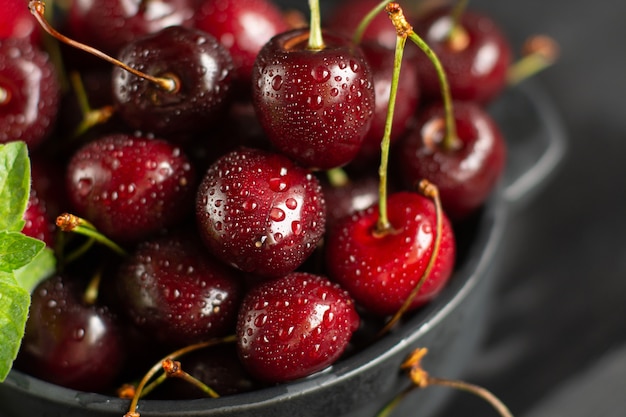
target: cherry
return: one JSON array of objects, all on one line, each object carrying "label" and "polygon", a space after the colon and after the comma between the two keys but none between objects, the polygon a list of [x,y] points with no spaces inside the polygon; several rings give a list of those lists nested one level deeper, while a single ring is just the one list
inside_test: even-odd
[{"label": "cherry", "polygon": [[[415,30],[433,50],[440,60],[448,76],[452,96],[459,100],[470,100],[485,103],[491,100],[505,88],[507,71],[511,63],[512,55],[511,48],[502,32],[493,20],[482,14],[465,10],[455,24],[450,8],[438,8],[423,16],[415,22]],[[440,87],[434,67],[422,53],[417,58],[421,83],[425,97],[437,99],[440,97]]]},{"label": "cherry", "polygon": [[314,251],[324,232],[325,218],[325,204],[320,183],[314,175],[282,155],[266,151],[251,149],[241,149],[229,153],[219,159],[209,168],[200,185],[197,193],[196,214],[201,236],[211,252],[224,261],[244,271],[263,276],[281,276],[293,271]]},{"label": "cherry", "polygon": [[53,248],[54,246],[54,238],[53,236],[54,226],[50,219],[46,210],[46,206],[44,202],[40,200],[35,191],[31,189],[31,191],[24,216],[25,224],[21,232],[26,235],[45,242],[48,247]]},{"label": "cherry", "polygon": [[193,23],[194,6],[190,0],[76,0],[71,2],[67,15],[67,26],[69,31],[74,38],[90,45],[108,54],[117,54],[121,48],[138,37],[175,25],[191,27]]},{"label": "cherry", "polygon": [[363,175],[358,177],[349,179],[346,183],[340,184],[333,184],[326,181],[322,183],[327,209],[326,226],[326,230],[331,230],[338,221],[349,215],[361,210],[367,209],[378,201],[379,195],[379,188],[378,178],[372,175]]},{"label": "cherry", "polygon": [[445,108],[440,104],[434,104],[423,110],[417,125],[398,147],[398,165],[401,177],[409,188],[425,178],[438,186],[444,211],[455,221],[459,221],[467,217],[483,204],[495,186],[503,171],[506,157],[506,146],[501,133],[495,121],[478,104],[470,102],[454,102],[454,121],[456,128],[457,146],[452,149],[446,147],[442,141],[445,134]]},{"label": "cherry", "polygon": [[24,39],[36,45],[41,41],[41,36],[37,22],[29,12],[25,5],[25,0],[3,0],[2,7],[2,12],[0,15],[0,40],[7,39]]},{"label": "cherry", "polygon": [[51,133],[58,113],[60,90],[56,71],[47,54],[38,49],[24,39],[0,39],[0,144],[19,139],[26,142],[31,150],[39,146]]},{"label": "cherry", "polygon": [[172,26],[155,33],[137,39],[124,47],[118,56],[119,60],[140,71],[173,81],[174,86],[172,90],[167,90],[149,81],[129,73],[123,68],[115,67],[112,75],[114,100],[121,117],[133,128],[161,135],[169,135],[201,131],[206,131],[226,102],[230,88],[233,69],[232,59],[226,49],[213,37],[201,31],[177,26]]},{"label": "cherry", "polygon": [[125,348],[123,334],[117,320],[106,306],[85,304],[81,298],[81,287],[75,279],[62,275],[55,275],[37,286],[33,293],[24,337],[16,363],[18,368],[34,376],[59,385],[83,391],[94,392],[107,391],[122,369],[125,358]]},{"label": "cherry", "polygon": [[280,9],[270,0],[204,0],[198,7],[195,17],[195,27],[214,36],[223,45],[227,48],[233,59],[237,82],[245,83],[245,87],[249,88],[255,58],[265,43],[274,36],[287,30],[288,26],[281,13]]},{"label": "cherry", "polygon": [[155,234],[181,221],[193,206],[193,195],[195,188],[195,170],[181,149],[163,140],[120,134],[100,138],[83,146],[72,157],[68,165],[66,181],[69,197],[78,214],[90,221],[103,233],[111,239],[121,242],[134,242]]},{"label": "cherry", "polygon": [[[436,208],[431,200],[417,193],[404,191],[391,194],[387,200],[389,221],[393,230],[378,231],[379,213],[378,205],[356,213],[340,222],[330,232],[325,245],[326,263],[329,276],[347,290],[357,303],[373,314],[388,315],[395,313],[400,309],[424,274],[432,256],[436,240]],[[443,216],[440,245],[433,267],[410,306],[414,309],[430,301],[442,290],[452,273],[456,249],[452,227],[447,217]]]},{"label": "cherry", "polygon": [[276,36],[266,44],[257,56],[253,73],[253,100],[259,120],[269,139],[276,148],[304,166],[320,169],[327,169],[344,165],[355,157],[370,126],[375,105],[372,78],[367,64],[359,48],[345,38],[325,32],[322,45],[311,46],[309,29],[297,29]]},{"label": "cherry", "polygon": [[241,278],[238,272],[215,260],[206,254],[200,241],[188,236],[170,236],[142,242],[122,265],[116,277],[116,292],[121,304],[134,325],[143,330],[145,336],[149,336],[165,345],[178,347],[234,332],[235,321],[242,292]]},{"label": "cherry", "polygon": [[360,319],[355,310],[353,302],[347,292],[324,277],[296,271],[284,277],[267,281],[250,290],[244,299],[240,309],[237,327],[237,347],[241,361],[250,374],[262,381],[271,382],[281,382],[304,377],[328,367],[342,355],[353,333],[359,328]]}]

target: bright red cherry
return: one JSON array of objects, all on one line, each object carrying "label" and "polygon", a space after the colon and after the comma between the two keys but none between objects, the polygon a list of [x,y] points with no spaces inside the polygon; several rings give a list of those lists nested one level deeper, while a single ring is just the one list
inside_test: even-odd
[{"label": "bright red cherry", "polygon": [[27,0],[3,0],[2,5],[2,13],[0,13],[0,40],[5,39],[24,39],[34,44],[38,44],[41,39],[41,35],[38,24],[29,11],[27,5]]},{"label": "bright red cherry", "polygon": [[60,88],[55,69],[48,56],[24,39],[0,39],[0,143],[18,140],[25,141],[31,150],[36,148],[50,135],[57,117],[60,97]]},{"label": "bright red cherry", "polygon": [[[414,29],[433,50],[441,62],[447,75],[452,97],[459,100],[469,100],[486,103],[499,94],[506,85],[506,74],[512,59],[511,47],[500,29],[492,19],[480,13],[468,11],[463,12],[456,28],[452,31],[453,21],[450,8],[438,8],[415,22]],[[441,96],[439,80],[433,65],[424,54],[417,54],[421,84],[425,96],[439,100]]]},{"label": "bright red cherry", "polygon": [[[432,200],[417,193],[409,192],[399,192],[389,196],[387,200],[389,221],[393,229],[385,232],[376,232],[379,213],[377,206],[358,212],[338,223],[326,240],[326,265],[330,277],[347,290],[359,305],[363,306],[368,312],[379,315],[391,315],[399,310],[425,272],[435,246],[437,231],[436,208]],[[451,275],[454,265],[456,248],[454,234],[450,223],[444,214],[440,245],[433,267],[409,309],[414,309],[430,301],[441,291]]]},{"label": "bright red cherry", "polygon": [[78,214],[92,223],[104,234],[114,240],[121,242],[135,242],[160,232],[173,225],[181,222],[193,207],[193,198],[195,190],[195,170],[181,149],[163,140],[118,134],[103,137],[85,145],[74,154],[68,165],[66,179],[69,197]]},{"label": "bright red cherry", "polygon": [[46,204],[41,200],[39,198],[34,190],[31,190],[26,210],[24,215],[25,224],[21,232],[26,235],[45,242],[48,247],[53,248],[54,244],[54,237],[53,233],[55,228],[53,223],[46,210]]},{"label": "bright red cherry", "polygon": [[270,0],[203,0],[200,5],[195,15],[195,26],[200,29],[212,35],[223,45],[227,48],[233,59],[237,81],[245,83],[245,88],[249,88],[253,65],[257,55],[266,42],[274,36],[287,30],[288,26],[279,8]]},{"label": "bright red cherry", "polygon": [[201,183],[197,194],[196,213],[201,235],[210,251],[224,261],[244,271],[263,276],[281,276],[295,270],[315,249],[325,230],[325,203],[320,183],[311,172],[297,165],[285,156],[275,153],[251,149],[241,149],[229,153],[219,159],[210,167]]},{"label": "bright red cherry", "polygon": [[490,194],[503,172],[506,158],[506,145],[497,124],[482,107],[475,103],[455,101],[453,109],[458,145],[455,149],[446,149],[442,142],[445,134],[444,109],[442,104],[434,104],[423,110],[415,128],[397,147],[400,175],[407,187],[413,187],[419,180],[426,179],[437,185],[444,210],[454,221],[462,220],[479,208]]},{"label": "bright red cherry", "polygon": [[237,327],[237,346],[240,358],[245,368],[257,379],[268,382],[281,382],[304,377],[327,367],[337,360],[345,350],[352,335],[359,327],[360,319],[356,312],[353,302],[347,292],[324,277],[307,273],[297,272],[259,284],[247,294],[240,309]]},{"label": "bright red cherry", "polygon": [[270,140],[275,147],[299,163],[310,168],[327,169],[344,165],[355,157],[371,124],[375,103],[373,84],[368,65],[359,48],[343,37],[324,32],[324,46],[319,49],[309,49],[309,29],[297,29],[276,36],[265,45],[257,57],[253,73],[253,98],[257,115]]}]

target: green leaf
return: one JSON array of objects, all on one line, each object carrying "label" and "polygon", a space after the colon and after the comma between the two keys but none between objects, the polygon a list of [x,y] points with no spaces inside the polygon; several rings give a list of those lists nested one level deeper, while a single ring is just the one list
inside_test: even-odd
[{"label": "green leaf", "polygon": [[8,273],[11,273],[15,270],[23,267],[33,260],[45,247],[45,243],[36,239],[26,236],[23,233],[0,231],[0,271]]},{"label": "green leaf", "polygon": [[21,231],[24,224],[23,216],[27,205],[30,192],[30,161],[28,157],[28,150],[25,142],[10,142],[6,144],[0,144],[0,230]]},{"label": "green leaf", "polygon": [[54,273],[56,266],[56,259],[53,252],[50,248],[45,248],[28,264],[14,271],[14,275],[18,285],[26,290],[30,293],[40,282],[49,277]]},{"label": "green leaf", "polygon": [[28,310],[30,303],[30,293],[17,284],[16,280],[12,273],[0,271],[0,339],[3,343],[0,343],[0,382],[5,380],[17,355],[24,333],[25,326],[28,315]]}]

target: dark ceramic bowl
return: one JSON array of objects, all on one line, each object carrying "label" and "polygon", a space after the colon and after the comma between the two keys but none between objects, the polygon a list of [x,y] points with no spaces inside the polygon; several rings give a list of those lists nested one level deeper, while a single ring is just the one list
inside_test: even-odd
[{"label": "dark ceramic bowl", "polygon": [[[471,358],[484,332],[490,295],[498,270],[498,250],[502,247],[507,215],[511,210],[521,207],[547,179],[563,155],[564,141],[560,122],[550,102],[538,89],[527,83],[506,92],[490,109],[506,136],[509,149],[508,168],[503,182],[480,213],[459,232],[459,256],[457,268],[448,286],[434,302],[414,314],[394,331],[367,348],[337,363],[329,369],[308,378],[253,392],[220,398],[185,401],[142,400],[139,407],[142,417],[188,416],[267,417],[363,417],[375,415],[384,403],[409,384],[406,375],[399,370],[400,364],[412,350],[418,347],[427,347],[429,352],[424,361],[424,368],[434,375],[445,377],[457,377]],[[50,384],[13,370],[4,384],[0,384],[0,414],[5,417],[39,416],[122,417],[128,409],[129,401],[96,394],[75,391]],[[432,414],[445,398],[446,389],[430,389],[408,396],[394,415],[410,415],[407,410],[419,410],[422,417]]]}]

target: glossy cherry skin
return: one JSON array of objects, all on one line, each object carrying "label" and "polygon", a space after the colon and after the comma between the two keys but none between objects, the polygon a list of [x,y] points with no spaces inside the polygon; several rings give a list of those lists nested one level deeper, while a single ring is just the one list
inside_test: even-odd
[{"label": "glossy cherry skin", "polygon": [[21,232],[26,235],[45,242],[48,247],[53,248],[54,246],[54,235],[53,233],[55,228],[46,210],[46,204],[39,198],[34,190],[31,191],[24,216],[25,224]]},{"label": "glossy cherry skin", "polygon": [[156,32],[167,27],[176,25],[189,27],[193,26],[194,5],[191,0],[75,0],[70,3],[67,18],[67,26],[71,37],[108,54],[117,54],[123,46],[141,36]]},{"label": "glossy cherry skin", "polygon": [[28,2],[24,0],[3,0],[2,5],[2,13],[0,13],[0,40],[5,39],[24,39],[34,44],[38,44],[41,39],[41,34],[38,23],[34,17],[30,12],[28,8]]},{"label": "glossy cherry skin", "polygon": [[452,220],[459,221],[467,217],[482,205],[497,183],[503,172],[506,160],[506,144],[496,123],[482,107],[475,103],[454,101],[453,105],[456,128],[460,147],[454,150],[446,150],[440,143],[444,133],[444,110],[442,104],[434,104],[423,110],[416,127],[402,142],[397,149],[399,174],[406,186],[413,187],[419,180],[426,179],[437,185],[444,209]]},{"label": "glossy cherry skin", "polygon": [[353,302],[347,292],[325,277],[301,272],[297,272],[265,282],[250,290],[244,300],[240,309],[237,327],[237,347],[241,361],[250,374],[264,382],[281,382],[304,377],[328,367],[340,357],[346,348],[352,335],[359,328],[360,320]]},{"label": "glossy cherry skin", "polygon": [[[436,213],[433,201],[419,194],[411,192],[399,192],[388,196],[388,218],[394,230],[379,236],[375,231],[379,215],[377,206],[358,212],[338,223],[336,227],[330,231],[326,243],[326,265],[330,277],[347,290],[357,303],[374,315],[391,315],[398,311],[422,276],[430,260],[436,237]],[[442,228],[441,243],[434,266],[410,307],[414,309],[432,300],[443,288],[451,275],[454,265],[456,248],[454,234],[450,223],[444,213]]]},{"label": "glossy cherry skin", "polygon": [[141,243],[123,263],[116,277],[116,292],[124,310],[133,324],[139,328],[146,337],[157,340],[167,346],[179,347],[213,338],[234,332],[236,316],[243,291],[239,272],[207,255],[200,240],[182,235],[159,238]]},{"label": "glossy cherry skin", "polygon": [[44,281],[33,291],[31,304],[24,337],[16,363],[17,368],[34,376],[62,386],[88,392],[100,392],[110,390],[113,382],[121,371],[125,358],[125,342],[121,328],[117,320],[106,307],[95,305],[87,305],[82,302],[80,295],[80,287],[76,280],[65,276],[56,275]]},{"label": "glossy cherry skin", "polygon": [[265,45],[257,57],[252,75],[253,99],[258,118],[272,144],[278,149],[302,165],[310,168],[327,169],[344,165],[355,157],[371,124],[375,103],[372,78],[367,64],[359,48],[351,44],[348,39],[324,32],[325,49],[315,51],[307,49],[308,29],[297,29],[276,36]]},{"label": "glossy cherry skin", "polygon": [[113,98],[120,115],[131,128],[164,136],[190,133],[207,130],[227,101],[232,79],[233,63],[228,51],[213,37],[202,31],[178,26],[172,26],[155,33],[136,39],[121,50],[118,59],[136,69],[153,76],[177,79],[178,89],[169,93],[151,82],[133,75],[121,68],[115,67],[112,74]]},{"label": "glossy cherry skin", "polygon": [[311,172],[295,164],[285,156],[275,153],[251,149],[240,149],[227,154],[214,163],[208,170],[199,187],[197,195],[196,212],[200,233],[209,250],[220,259],[244,271],[263,276],[281,276],[295,270],[315,249],[325,230],[325,203],[320,183]]},{"label": "glossy cherry skin", "polygon": [[[506,85],[506,73],[511,63],[512,55],[511,48],[503,33],[493,20],[483,14],[465,10],[459,22],[467,36],[467,43],[460,46],[448,41],[447,35],[452,24],[451,8],[439,8],[415,22],[414,29],[432,49],[439,59],[446,73],[452,95],[454,99],[476,101],[482,103],[486,103],[498,95]],[[417,54],[421,84],[426,97],[439,100],[441,96],[441,87],[433,65],[424,54]]]},{"label": "glossy cherry skin", "polygon": [[39,146],[51,133],[59,111],[60,89],[55,69],[47,54],[43,52],[24,39],[5,39],[0,41],[0,143],[18,140],[25,141],[31,151]]},{"label": "glossy cherry skin", "polygon": [[195,27],[212,35],[223,45],[227,48],[233,59],[237,81],[245,84],[246,88],[249,88],[253,66],[257,55],[266,42],[274,36],[287,30],[288,26],[282,16],[280,9],[270,0],[203,0],[200,5],[195,15]]},{"label": "glossy cherry skin", "polygon": [[378,202],[379,196],[379,177],[370,174],[350,179],[347,184],[337,185],[332,185],[327,182],[322,182],[322,185],[327,208],[326,227],[327,231],[331,230],[337,222],[350,215],[358,211],[366,209]]},{"label": "glossy cherry skin", "polygon": [[118,134],[103,137],[85,145],[74,154],[69,163],[66,174],[66,182],[69,196],[76,213],[94,224],[99,230],[110,238],[121,243],[135,242],[158,233],[169,227],[181,222],[186,214],[192,212],[196,181],[194,168],[180,148],[162,140]]}]

